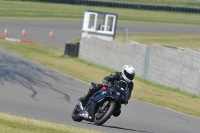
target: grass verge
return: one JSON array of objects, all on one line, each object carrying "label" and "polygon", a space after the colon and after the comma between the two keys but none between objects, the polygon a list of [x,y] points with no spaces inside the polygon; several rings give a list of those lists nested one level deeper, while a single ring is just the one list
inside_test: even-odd
[{"label": "grass verge", "polygon": [[154,23],[171,24],[188,25],[192,25],[199,26],[200,22],[200,19],[199,14],[181,13],[175,12],[153,11],[141,10],[127,9],[117,8],[103,7],[99,7],[80,5],[61,4],[51,3],[34,2],[24,1],[13,1],[1,0],[0,3],[0,19],[38,19],[59,20],[81,20],[83,19],[84,11],[87,10],[93,10],[107,12],[115,13],[119,15],[118,17],[118,21],[120,22],[139,23]]},{"label": "grass verge", "polygon": [[[127,41],[134,41],[138,42],[142,44],[149,45],[149,46],[153,44],[157,44],[165,46],[179,47],[191,49],[196,50],[200,50],[200,35],[198,34],[129,34],[128,37]],[[116,40],[123,42],[125,42],[125,36],[121,34],[117,34],[115,37]],[[75,44],[80,42],[80,38],[76,38],[72,40],[71,39],[70,43],[74,43]]]},{"label": "grass verge", "polygon": [[[199,50],[200,48],[200,34],[131,34],[128,36],[128,40],[130,40],[138,42],[142,44],[148,45],[157,44],[167,46],[180,47],[192,49]],[[116,40],[120,41],[124,41],[124,35],[116,35]]]},{"label": "grass verge", "polygon": [[86,129],[70,126],[65,125],[61,124],[57,124],[49,122],[42,121],[30,119],[23,117],[16,116],[9,114],[0,113],[0,132],[3,133],[81,133],[102,133],[97,131]]},{"label": "grass verge", "polygon": [[180,6],[187,6],[200,7],[200,2],[199,2],[196,0],[109,0],[112,1],[122,2],[137,3],[152,4],[161,4],[165,5]]},{"label": "grass verge", "polygon": [[[1,44],[0,47],[20,55],[29,59],[33,60],[46,66],[67,74],[87,82],[95,81],[93,82],[101,83],[103,77],[109,74],[115,70],[110,69],[88,62],[82,60],[78,58],[71,58],[63,56],[63,51],[56,47],[39,45],[28,45],[20,43],[4,41],[0,41]],[[146,81],[139,78],[134,79],[135,86],[132,94],[132,98],[148,102],[169,108],[191,115],[200,117],[200,97],[172,88],[163,86]]]}]

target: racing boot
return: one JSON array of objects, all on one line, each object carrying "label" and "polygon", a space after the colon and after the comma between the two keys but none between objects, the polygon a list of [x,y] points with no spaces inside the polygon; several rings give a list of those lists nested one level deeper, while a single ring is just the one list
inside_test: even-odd
[{"label": "racing boot", "polygon": [[121,110],[118,110],[114,112],[113,115],[114,117],[118,117],[121,113]]},{"label": "racing boot", "polygon": [[89,117],[89,113],[85,108],[78,114],[81,116],[88,119]]},{"label": "racing boot", "polygon": [[89,88],[88,93],[84,96],[79,98],[78,101],[80,109],[83,110],[83,107],[86,105],[84,105],[87,101],[93,94],[99,90],[101,90],[99,89],[103,86],[100,84],[98,84],[91,82],[91,84]]},{"label": "racing boot", "polygon": [[85,105],[84,106],[85,103],[88,99],[87,95],[84,96],[79,98],[78,100],[78,104],[81,110],[83,110],[83,108]]},{"label": "racing boot", "polygon": [[113,114],[114,117],[118,117],[121,113],[121,105],[118,105],[114,108],[116,109],[114,113]]}]

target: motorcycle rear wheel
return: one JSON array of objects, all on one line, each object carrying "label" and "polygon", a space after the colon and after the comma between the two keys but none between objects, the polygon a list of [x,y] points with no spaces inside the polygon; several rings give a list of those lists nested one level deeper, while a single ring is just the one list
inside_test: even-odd
[{"label": "motorcycle rear wheel", "polygon": [[72,112],[72,116],[71,114],[73,120],[79,122],[80,122],[84,119],[82,117],[78,115],[79,111],[78,112],[79,106],[77,104]]},{"label": "motorcycle rear wheel", "polygon": [[108,105],[108,108],[106,112],[103,116],[103,118],[102,116],[99,120],[98,117],[100,114],[99,112],[96,113],[94,119],[94,124],[97,125],[101,125],[105,123],[111,116],[113,113],[115,109],[115,104],[116,106],[115,102],[111,101],[110,101]]}]

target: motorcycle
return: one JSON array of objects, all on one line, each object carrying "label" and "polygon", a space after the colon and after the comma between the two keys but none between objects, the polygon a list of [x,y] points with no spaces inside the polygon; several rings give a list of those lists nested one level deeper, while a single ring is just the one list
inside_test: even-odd
[{"label": "motorcycle", "polygon": [[[96,125],[101,125],[105,123],[112,115],[115,117],[119,116],[121,112],[121,104],[126,104],[126,97],[128,88],[128,84],[125,81],[121,80],[119,81],[114,81],[113,85],[108,89],[107,88],[106,90],[104,85],[99,91],[95,93],[88,99],[84,105],[77,104],[74,109],[71,116],[74,121],[81,122],[82,120],[86,120],[87,121],[92,122]],[[79,100],[78,103],[80,103]]]}]

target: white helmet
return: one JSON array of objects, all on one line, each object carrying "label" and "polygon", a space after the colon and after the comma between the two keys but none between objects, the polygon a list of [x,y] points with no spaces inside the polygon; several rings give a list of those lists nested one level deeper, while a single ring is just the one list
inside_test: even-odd
[{"label": "white helmet", "polygon": [[133,79],[135,75],[135,69],[130,65],[124,65],[122,69],[122,76],[126,82],[130,83]]}]

